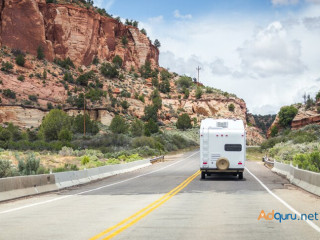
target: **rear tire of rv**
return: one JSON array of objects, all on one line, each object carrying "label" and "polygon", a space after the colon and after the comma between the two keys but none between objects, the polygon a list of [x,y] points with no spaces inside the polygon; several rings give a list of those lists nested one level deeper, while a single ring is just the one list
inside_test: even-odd
[{"label": "rear tire of rv", "polygon": [[202,171],[201,174],[201,179],[205,179],[205,172]]},{"label": "rear tire of rv", "polygon": [[240,172],[238,175],[239,180],[240,179],[243,179],[243,172]]}]

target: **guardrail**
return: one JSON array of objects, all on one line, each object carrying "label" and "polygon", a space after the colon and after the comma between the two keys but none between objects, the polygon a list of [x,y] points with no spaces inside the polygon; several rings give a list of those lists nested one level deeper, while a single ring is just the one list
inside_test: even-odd
[{"label": "guardrail", "polygon": [[163,162],[164,160],[164,155],[161,155],[163,156],[156,157],[152,159],[150,159],[150,160],[151,163],[160,162],[158,161]]},{"label": "guardrail", "polygon": [[320,196],[320,173],[313,172],[297,168],[290,163],[291,164],[279,163],[281,162],[274,161],[274,166],[271,170],[281,175],[284,175],[291,183],[300,187],[307,191],[319,196]]},{"label": "guardrail", "polygon": [[262,161],[269,165],[275,166],[274,165],[275,160],[271,159],[266,156],[265,155],[262,159]]},{"label": "guardrail", "polygon": [[164,155],[156,158],[135,161],[123,164],[111,165],[77,171],[72,171],[49,174],[25,176],[2,178],[0,180],[0,202],[3,201],[19,198],[37,194],[49,192],[58,190],[73,186],[84,184],[93,181],[115,175],[132,171],[149,166],[154,163],[160,161],[164,161]]}]

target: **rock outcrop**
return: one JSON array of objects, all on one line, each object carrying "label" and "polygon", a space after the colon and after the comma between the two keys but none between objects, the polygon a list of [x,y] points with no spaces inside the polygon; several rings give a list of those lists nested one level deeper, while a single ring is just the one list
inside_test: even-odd
[{"label": "rock outcrop", "polygon": [[[308,125],[313,124],[319,124],[320,126],[320,115],[317,110],[313,107],[309,109],[306,110],[304,105],[302,106],[295,106],[298,108],[298,112],[292,121],[291,125],[291,129],[296,130]],[[276,118],[269,129],[268,130],[267,137],[269,138],[271,135],[271,131],[272,127],[277,126],[280,128],[278,122],[279,124],[279,118],[277,114]]]},{"label": "rock outcrop", "polygon": [[[101,60],[111,60],[115,55],[119,55],[124,61],[124,65],[128,70],[132,66],[136,68],[140,67],[145,64],[146,60],[150,61],[153,67],[157,67],[158,63],[159,51],[151,42],[146,35],[142,34],[139,29],[131,26],[126,26],[115,19],[103,16],[92,10],[75,6],[71,4],[47,4],[41,0],[2,0],[0,3],[0,17],[1,21],[0,36],[1,45],[20,50],[36,55],[39,46],[43,47],[47,59],[51,61],[56,58],[63,59],[69,57],[76,65],[87,65],[91,63],[96,55]],[[127,44],[123,45],[122,38],[127,38]]]}]

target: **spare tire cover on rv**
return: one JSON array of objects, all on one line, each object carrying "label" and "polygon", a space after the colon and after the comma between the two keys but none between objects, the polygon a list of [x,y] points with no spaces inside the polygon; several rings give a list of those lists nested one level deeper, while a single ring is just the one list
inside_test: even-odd
[{"label": "spare tire cover on rv", "polygon": [[220,170],[227,170],[229,167],[229,162],[227,158],[222,158],[224,157],[220,158],[219,158],[216,163],[216,167]]}]

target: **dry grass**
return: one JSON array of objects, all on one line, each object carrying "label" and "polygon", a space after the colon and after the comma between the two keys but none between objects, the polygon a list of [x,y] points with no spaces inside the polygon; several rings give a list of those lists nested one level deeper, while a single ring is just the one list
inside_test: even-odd
[{"label": "dry grass", "polygon": [[262,161],[263,156],[264,158],[265,153],[262,151],[261,151],[260,147],[247,147],[246,152],[246,157],[248,160],[255,161]]}]

